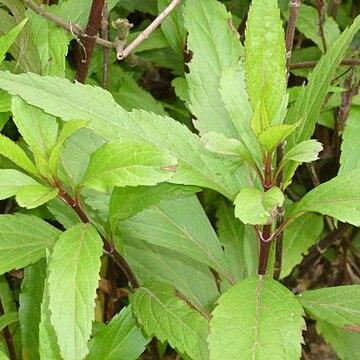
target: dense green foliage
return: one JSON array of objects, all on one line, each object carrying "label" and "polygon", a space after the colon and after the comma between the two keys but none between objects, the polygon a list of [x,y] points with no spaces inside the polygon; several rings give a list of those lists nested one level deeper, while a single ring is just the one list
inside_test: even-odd
[{"label": "dense green foliage", "polygon": [[[311,345],[327,342],[323,348],[342,359],[357,360],[360,349],[360,236],[360,156],[359,139],[360,103],[359,56],[360,14],[355,2],[304,1],[299,9],[300,1],[254,0],[250,1],[182,0],[172,9],[172,0],[108,0],[102,15],[102,1],[83,0],[42,1],[0,0],[0,263],[0,359],[16,360],[175,359],[197,360],[270,359],[328,358]],[[126,48],[138,36],[145,38],[128,56]],[[154,29],[147,28],[157,15],[170,11]],[[90,36],[95,20],[104,40]],[[291,25],[296,25],[295,40],[291,39]]]}]

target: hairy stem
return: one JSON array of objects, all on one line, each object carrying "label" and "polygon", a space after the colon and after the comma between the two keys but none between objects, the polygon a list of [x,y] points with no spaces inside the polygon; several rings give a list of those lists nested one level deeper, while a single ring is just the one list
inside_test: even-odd
[{"label": "hairy stem", "polygon": [[[108,19],[109,17],[107,0],[105,0],[103,9],[101,25],[103,39],[108,40],[108,28],[109,24]],[[107,87],[108,77],[109,52],[109,48],[103,48],[103,80],[102,84],[104,89],[108,88]]]},{"label": "hairy stem", "polygon": [[83,35],[82,33],[80,51],[82,54],[78,63],[77,66],[76,80],[80,82],[80,83],[84,83],[87,75],[97,35],[99,27],[101,23],[102,17],[102,12],[105,0],[93,0],[91,8],[87,26]]},{"label": "hairy stem", "polygon": [[286,35],[286,62],[287,74],[289,74],[290,65],[292,50],[296,25],[297,12],[299,7],[301,6],[301,0],[290,0],[290,13],[289,18]]},{"label": "hairy stem", "polygon": [[[12,337],[10,330],[8,326],[5,326],[3,330],[3,333],[4,337],[8,350],[10,358],[10,360],[15,360],[17,359],[15,350]],[[0,315],[1,315],[5,314],[2,302],[0,296]]]},{"label": "hairy stem", "polygon": [[268,261],[269,254],[271,243],[271,241],[267,241],[271,238],[271,225],[269,224],[263,226],[263,230],[262,235],[259,242],[259,254],[258,273],[259,275],[263,275],[266,273],[266,269]]}]

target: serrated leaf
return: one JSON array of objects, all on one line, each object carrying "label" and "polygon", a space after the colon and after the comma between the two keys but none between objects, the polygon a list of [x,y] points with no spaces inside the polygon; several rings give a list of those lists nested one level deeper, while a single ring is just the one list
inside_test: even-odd
[{"label": "serrated leaf", "polygon": [[360,152],[357,146],[354,146],[358,141],[360,137],[360,122],[358,121],[360,114],[360,108],[352,106],[350,110],[349,117],[347,118],[344,130],[342,136],[341,150],[339,174],[344,174],[351,170],[360,169]]},{"label": "serrated leaf", "polygon": [[302,330],[305,326],[302,307],[294,295],[284,286],[268,277],[260,277],[254,276],[241,281],[231,288],[219,298],[218,305],[212,313],[213,317],[210,321],[210,334],[208,338],[211,359],[232,360],[238,358],[240,353],[242,359],[267,359],[270,353],[272,359],[299,359],[301,354]]},{"label": "serrated leaf", "polygon": [[109,323],[96,334],[89,343],[89,347],[90,351],[87,360],[96,360],[100,359],[105,360],[115,360],[120,359],[133,360],[137,360],[144,351],[147,344],[150,342],[151,338],[145,336],[137,324],[135,319],[132,314],[131,309],[131,304],[123,309],[119,314],[115,315]]},{"label": "serrated leaf", "polygon": [[326,321],[331,324],[343,328],[352,325],[360,325],[360,304],[358,300],[360,295],[360,285],[350,285],[346,286],[338,286],[315,290],[306,291],[298,295],[298,298],[306,310],[308,312],[314,317]]},{"label": "serrated leaf", "polygon": [[265,192],[253,187],[245,187],[240,192],[234,201],[235,209],[235,216],[241,220],[245,224],[260,225],[264,225],[272,221],[276,215],[276,211],[277,207],[282,205],[284,200],[284,195],[278,187],[273,187]]},{"label": "serrated leaf", "polygon": [[48,273],[44,283],[44,288],[42,301],[41,306],[41,320],[39,326],[39,352],[41,360],[63,360],[60,354],[60,350],[57,341],[57,336],[55,332],[54,328],[50,321],[51,312],[49,308],[49,294]]},{"label": "serrated leaf", "polygon": [[208,359],[208,351],[206,342],[206,338],[208,334],[208,320],[198,312],[190,307],[177,293],[175,288],[168,284],[159,282],[151,282],[143,286],[135,292],[132,301],[132,306],[133,312],[138,321],[143,327],[146,333],[150,336],[155,336],[161,341],[168,341],[170,345],[181,353],[186,353],[190,358],[199,360]]},{"label": "serrated leaf", "polygon": [[[295,103],[290,109],[286,119],[286,123],[291,124],[301,121],[298,129],[288,139],[288,150],[304,140],[308,140],[313,134],[315,125],[318,119],[322,104],[324,100],[335,71],[342,59],[354,36],[360,28],[360,15],[354,21],[351,27],[347,28],[329,47],[328,51],[321,58],[308,78],[308,82],[306,86],[302,87]],[[292,176],[298,165],[293,163],[286,168],[284,179],[286,184]]]},{"label": "serrated leaf", "polygon": [[188,65],[190,73],[185,75],[189,88],[190,110],[197,118],[193,125],[202,133],[209,132],[209,131],[220,132],[229,137],[236,137],[237,131],[235,126],[227,111],[221,98],[219,90],[222,71],[237,63],[244,50],[239,40],[237,35],[233,33],[228,23],[231,16],[226,10],[225,6],[217,1],[213,0],[201,1],[203,0],[195,0],[191,1],[187,1],[184,8],[184,18],[186,27],[188,31],[187,47],[193,54],[191,61]]},{"label": "serrated leaf", "polygon": [[339,175],[332,179],[318,186],[306,194],[297,204],[294,210],[291,214],[291,218],[295,218],[307,212],[318,212],[324,215],[332,216],[340,221],[349,223],[356,226],[360,226],[360,181],[359,183],[360,174],[359,170],[349,171],[347,174]]},{"label": "serrated leaf", "polygon": [[[141,142],[146,141],[165,150],[178,159],[179,164],[171,182],[180,184],[193,185],[212,188],[232,200],[234,199],[239,189],[239,178],[243,172],[238,169],[229,171],[227,162],[206,150],[197,136],[189,131],[186,127],[170,118],[135,110],[129,113],[116,104],[110,94],[101,89],[76,83],[72,84],[68,80],[51,77],[40,77],[33,74],[14,75],[6,72],[0,72],[0,88],[6,89],[9,93],[19,95],[29,103],[42,109],[48,113],[66,120],[78,119],[90,122],[89,127],[99,135],[111,141],[126,141]],[[92,104],[91,108],[88,104]]]},{"label": "serrated leaf", "polygon": [[46,259],[41,259],[40,261],[25,268],[23,282],[22,280],[21,291],[19,298],[20,307],[19,308],[19,319],[21,331],[22,345],[22,353],[24,358],[37,360],[40,359],[39,350],[39,325],[41,317],[41,304],[43,296],[44,287],[44,283],[46,276]]},{"label": "serrated leaf", "polygon": [[318,159],[318,155],[323,149],[322,144],[315,140],[306,140],[296,145],[287,152],[285,154],[282,161],[284,163],[290,160],[295,161],[300,163],[305,162],[310,162],[314,161]]},{"label": "serrated leaf", "polygon": [[202,135],[202,140],[206,148],[213,152],[225,155],[236,156],[251,163],[255,162],[254,161],[250,152],[245,144],[239,140],[233,138],[229,138],[220,133],[210,132]]},{"label": "serrated leaf", "polygon": [[26,24],[28,19],[26,18],[22,21],[7,33],[4,36],[0,37],[0,65],[5,58],[5,56],[9,49],[13,44],[16,38],[22,30],[25,25]]},{"label": "serrated leaf", "polygon": [[342,329],[332,325],[326,321],[318,320],[316,322],[316,329],[317,333],[323,337],[327,343],[329,343],[336,353],[340,359],[345,360],[352,360],[357,358],[360,351],[360,334],[347,330]]},{"label": "serrated leaf", "polygon": [[317,214],[306,214],[295,221],[285,228],[284,233],[281,278],[288,276],[296,265],[302,261],[304,255],[308,254],[308,250],[318,240],[323,229],[323,218]]},{"label": "serrated leaf", "polygon": [[250,105],[245,87],[245,68],[244,59],[240,59],[237,64],[223,70],[220,80],[220,92],[221,98],[237,130],[237,134],[236,138],[240,140],[252,155],[254,159],[261,159],[261,153],[254,133],[251,131],[250,122],[253,115],[253,111]]},{"label": "serrated leaf", "polygon": [[109,210],[109,217],[113,228],[115,227],[117,222],[131,217],[143,210],[159,203],[165,198],[174,198],[180,195],[192,193],[199,191],[198,188],[165,183],[161,183],[155,186],[120,187],[115,187],[111,195]]},{"label": "serrated leaf", "polygon": [[221,246],[213,229],[205,213],[196,197],[192,195],[188,195],[175,199],[163,200],[160,204],[147,209],[127,220],[121,222],[120,227],[121,232],[133,237],[152,244],[173,250],[189,257],[215,269],[222,275],[229,277],[224,267],[225,261]]},{"label": "serrated leaf", "polygon": [[5,136],[0,133],[0,154],[7,158],[26,171],[32,174],[37,175],[38,171],[34,165],[21,148],[14,142]]},{"label": "serrated leaf", "polygon": [[0,215],[0,275],[9,270],[22,268],[36,261],[45,256],[46,248],[51,248],[59,236],[61,232],[38,217],[18,214],[16,215]]},{"label": "serrated leaf", "polygon": [[87,342],[90,338],[92,321],[94,320],[94,311],[96,292],[98,284],[100,265],[100,257],[102,253],[102,241],[94,227],[90,224],[78,224],[63,233],[55,245],[49,265],[49,308],[51,312],[51,322],[56,332],[61,354],[64,360],[75,360],[82,359],[88,354]]},{"label": "serrated leaf", "polygon": [[83,184],[96,190],[105,192],[111,189],[115,186],[122,186],[155,185],[160,182],[168,180],[173,176],[174,171],[176,171],[177,160],[167,152],[160,148],[155,147],[151,145],[131,142],[124,142],[120,143],[111,143],[103,146],[92,154],[89,164],[83,179]]},{"label": "serrated leaf", "polygon": [[5,199],[10,197],[16,195],[21,188],[25,186],[38,184],[34,179],[29,176],[24,174],[19,171],[11,169],[0,169],[0,200]]},{"label": "serrated leaf", "polygon": [[82,121],[78,120],[74,120],[66,123],[64,125],[60,134],[59,138],[50,155],[48,164],[50,173],[56,176],[57,172],[57,167],[60,157],[61,150],[66,139],[74,133],[81,128],[85,127],[89,123]]},{"label": "serrated leaf", "polygon": [[246,26],[246,40],[245,44],[246,52],[246,85],[249,97],[253,110],[255,110],[262,99],[271,123],[280,105],[286,89],[285,50],[284,32],[280,16],[280,11],[278,7],[278,1],[274,0],[253,0],[248,14],[248,18]]},{"label": "serrated leaf", "polygon": [[124,243],[124,255],[126,258],[141,284],[152,281],[160,281],[172,284],[196,307],[209,315],[219,294],[213,275],[208,266],[181,253],[167,248],[150,244],[126,232],[122,234],[122,239]]},{"label": "serrated leaf", "polygon": [[4,328],[18,321],[18,314],[15,310],[14,312],[9,312],[1,315],[0,318],[0,331],[2,332]]},{"label": "serrated leaf", "polygon": [[23,100],[17,96],[12,98],[12,110],[14,118],[14,121],[25,142],[29,145],[33,152],[37,152],[43,159],[48,159],[56,141],[58,129],[58,124],[56,118],[45,113],[40,109],[29,105]]},{"label": "serrated leaf", "polygon": [[298,124],[290,125],[277,125],[271,126],[267,128],[257,135],[259,143],[268,149],[268,151],[274,151],[275,148],[295,130]]},{"label": "serrated leaf", "polygon": [[65,73],[65,58],[68,52],[68,46],[70,39],[64,29],[29,9],[26,12],[30,19],[30,28],[33,40],[38,50],[42,69],[42,75],[48,75],[64,77]]},{"label": "serrated leaf", "polygon": [[28,209],[32,209],[42,205],[56,197],[60,190],[52,188],[39,184],[35,185],[30,185],[24,186],[20,188],[16,195],[16,200],[20,206]]}]

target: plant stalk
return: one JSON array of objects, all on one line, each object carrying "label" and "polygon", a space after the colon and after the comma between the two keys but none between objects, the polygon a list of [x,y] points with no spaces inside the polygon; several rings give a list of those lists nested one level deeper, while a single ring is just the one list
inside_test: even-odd
[{"label": "plant stalk", "polygon": [[[12,336],[10,331],[9,326],[5,326],[3,330],[3,333],[4,337],[8,350],[10,358],[10,360],[17,360],[17,358],[13,342]],[[4,309],[2,303],[1,296],[0,299],[0,315],[1,315],[5,314]]]},{"label": "plant stalk", "polygon": [[93,0],[91,8],[87,26],[85,32],[81,38],[81,44],[80,51],[81,55],[77,66],[76,80],[81,83],[84,83],[87,75],[97,35],[101,23],[102,17],[102,12],[105,0]]}]

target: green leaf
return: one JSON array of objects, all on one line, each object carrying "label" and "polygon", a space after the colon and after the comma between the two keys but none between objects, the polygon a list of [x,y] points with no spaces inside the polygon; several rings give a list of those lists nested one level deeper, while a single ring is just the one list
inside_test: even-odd
[{"label": "green leaf", "polygon": [[30,185],[34,185],[39,184],[35,180],[19,171],[11,169],[0,169],[0,199],[2,200],[10,197],[16,195],[21,188]]},{"label": "green leaf", "polygon": [[120,224],[121,233],[123,233],[146,242],[178,252],[213,268],[223,275],[228,276],[224,267],[225,262],[224,255],[217,237],[205,213],[195,195],[188,195],[175,199],[163,200],[160,204],[145,210]]},{"label": "green leaf", "polygon": [[308,254],[308,249],[318,241],[323,229],[323,218],[316,214],[306,214],[295,221],[285,228],[284,232],[282,265],[281,278],[284,278],[290,274],[294,267],[302,261],[304,255]]},{"label": "green leaf", "polygon": [[[301,4],[297,14],[296,25],[297,29],[307,38],[311,40],[324,52],[323,43],[320,35],[319,26],[319,12],[315,7],[309,6],[305,4]],[[324,28],[324,32],[325,38],[327,44],[331,44],[337,39],[340,34],[339,26],[333,18],[329,16],[326,16],[323,28]]]},{"label": "green leaf", "polygon": [[340,286],[314,290],[306,291],[298,295],[299,300],[304,307],[313,317],[326,321],[331,324],[342,328],[346,328],[346,326],[356,325],[360,326],[360,304],[358,300],[360,295],[360,285],[349,285],[347,286]]},{"label": "green leaf", "polygon": [[265,192],[254,187],[245,187],[240,192],[234,201],[235,209],[235,216],[240,219],[243,223],[255,225],[264,225],[268,223],[271,223],[276,216],[278,206],[282,206],[284,199],[284,195],[278,187],[273,187]]},{"label": "green leaf", "polygon": [[94,318],[94,311],[96,292],[98,284],[100,265],[100,257],[102,253],[102,240],[92,224],[78,224],[63,233],[55,245],[49,265],[49,308],[51,312],[51,322],[55,330],[62,357],[66,360],[75,360],[84,358],[88,352],[87,343],[90,337],[92,322]]},{"label": "green leaf", "polygon": [[49,170],[53,176],[57,176],[57,166],[60,158],[61,150],[63,146],[66,139],[78,130],[88,125],[88,122],[77,120],[73,120],[65,123],[56,144],[52,150],[50,155],[48,165],[49,163]]},{"label": "green leaf", "polygon": [[254,111],[258,106],[259,102],[262,101],[271,123],[274,117],[277,112],[285,93],[286,85],[285,51],[284,32],[280,17],[280,13],[277,0],[253,0],[248,14],[248,18],[246,28],[246,40],[245,44],[246,52],[246,84],[250,102]]},{"label": "green leaf", "polygon": [[245,69],[244,60],[240,59],[237,64],[223,70],[220,80],[220,94],[226,108],[227,109],[237,131],[237,135],[236,138],[239,139],[252,155],[252,158],[257,159],[261,159],[261,153],[254,133],[251,131],[250,122],[253,116],[253,111],[249,102],[245,86]]},{"label": "green leaf", "polygon": [[110,323],[103,327],[89,343],[90,352],[86,360],[96,360],[100,359],[105,360],[115,360],[120,359],[133,360],[137,360],[144,351],[147,344],[150,342],[151,338],[145,337],[141,330],[138,326],[131,312],[131,305],[130,305],[122,309],[120,313],[114,316]]},{"label": "green leaf", "polygon": [[15,215],[0,215],[0,275],[13,269],[19,269],[35,262],[45,256],[46,248],[51,248],[59,236],[60,232],[59,230],[37,217],[19,214]]},{"label": "green leaf", "polygon": [[354,170],[342,175],[337,176],[331,180],[324,183],[318,186],[306,194],[297,204],[294,210],[291,214],[291,218],[295,218],[307,212],[318,212],[324,215],[332,216],[340,221],[349,223],[356,226],[360,226],[360,183],[358,180],[360,176],[360,172],[358,170]]},{"label": "green leaf", "polygon": [[199,189],[194,187],[174,185],[175,184],[160,183],[155,186],[120,187],[114,188],[111,197],[109,211],[110,222],[112,223],[112,228],[115,228],[117,222],[131,217],[143,210],[159,203],[165,198],[175,198],[180,195],[197,192]]},{"label": "green leaf", "polygon": [[[288,139],[288,150],[304,140],[309,140],[313,133],[315,125],[318,119],[322,104],[324,100],[335,71],[341,61],[353,38],[360,28],[360,15],[354,21],[351,27],[347,28],[329,47],[328,51],[322,57],[308,78],[308,82],[306,86],[302,87],[295,103],[290,109],[286,119],[286,123],[291,124],[301,121],[299,127]],[[285,170],[285,184],[291,178],[298,165],[293,163]]]},{"label": "green leaf", "polygon": [[135,292],[132,301],[132,306],[133,312],[138,321],[143,327],[146,333],[150,336],[155,336],[161,341],[168,341],[170,345],[181,353],[186,353],[190,358],[199,360],[208,359],[208,351],[206,342],[206,338],[208,334],[208,320],[200,313],[190,307],[180,296],[176,289],[169,284],[158,282],[151,282],[143,286]]},{"label": "green leaf", "polygon": [[[180,3],[161,24],[161,29],[166,39],[173,50],[181,57],[183,57],[183,51],[185,47],[186,30],[184,26],[184,21],[182,13],[183,11],[183,7],[181,3]],[[172,2],[169,0],[158,0],[157,2],[159,14]]]},{"label": "green leaf", "polygon": [[15,96],[12,101],[12,110],[14,117],[14,121],[25,142],[29,145],[33,152],[37,152],[43,159],[48,159],[56,141],[58,130],[58,124],[56,118],[45,113],[40,109],[29,105],[19,97]]},{"label": "green leaf", "polygon": [[25,268],[23,282],[22,280],[21,291],[19,298],[20,307],[19,308],[19,318],[21,330],[22,346],[23,344],[22,353],[24,358],[37,360],[40,359],[39,350],[39,325],[41,318],[41,305],[44,289],[44,283],[46,276],[46,259],[41,259],[40,261]]},{"label": "green leaf", "polygon": [[[206,150],[202,144],[198,136],[190,132],[188,128],[170,118],[135,110],[130,113],[125,111],[115,103],[109,93],[101,89],[76,83],[72,84],[68,80],[51,77],[40,77],[33,74],[14,75],[6,72],[0,72],[0,88],[5,89],[11,93],[19,95],[29,103],[65,120],[77,119],[90,121],[89,127],[101,136],[111,141],[131,141],[139,143],[145,141],[169,151],[180,162],[171,182],[180,184],[193,185],[212,188],[232,200],[234,199],[239,190],[239,178],[243,172],[239,169],[229,171],[227,162]],[[93,104],[90,108],[88,104]]]},{"label": "green leaf", "polygon": [[234,208],[229,206],[223,201],[219,207],[218,207],[216,215],[218,219],[217,226],[219,239],[224,250],[225,257],[227,261],[227,267],[234,278],[238,281],[257,273],[258,258],[257,239],[253,228],[245,225],[234,216]]},{"label": "green leaf", "polygon": [[51,312],[49,308],[49,292],[48,274],[45,280],[44,285],[43,297],[41,305],[41,321],[39,325],[39,351],[41,359],[54,360],[63,360],[60,354],[60,350],[57,341],[57,336],[54,329],[50,319],[51,315]]},{"label": "green leaf", "polygon": [[305,162],[310,162],[314,161],[318,159],[318,155],[323,149],[323,145],[315,140],[305,140],[296,145],[287,152],[285,154],[282,160],[283,164],[288,161],[292,160],[300,163]]},{"label": "green leaf", "polygon": [[167,152],[151,145],[129,142],[123,142],[121,143],[111,143],[103,146],[92,154],[88,167],[83,179],[83,184],[96,190],[105,192],[110,190],[115,186],[122,186],[155,185],[159,182],[165,181],[170,179],[176,170],[177,160]]},{"label": "green leaf", "polygon": [[37,175],[39,172],[23,150],[14,142],[8,138],[1,134],[0,135],[0,154],[7,158],[26,171],[32,174]]},{"label": "green leaf", "polygon": [[219,154],[235,156],[239,157],[251,163],[255,162],[254,161],[251,154],[248,149],[246,145],[241,141],[233,138],[229,138],[220,133],[210,132],[202,135],[202,139],[206,148],[213,152],[219,153]]},{"label": "green leaf", "polygon": [[167,248],[150,244],[136,237],[133,237],[131,233],[124,232],[121,237],[124,242],[124,255],[137,277],[141,284],[152,281],[160,281],[172,284],[196,307],[209,315],[219,294],[213,275],[208,266],[181,253]]},{"label": "green leaf", "polygon": [[4,314],[0,316],[0,331],[2,332],[4,328],[8,326],[13,323],[18,321],[18,314],[15,310],[15,312],[9,312]]},{"label": "green leaf", "polygon": [[358,141],[360,137],[360,124],[358,120],[360,115],[360,107],[356,107],[352,106],[350,110],[349,116],[346,122],[345,128],[342,135],[341,151],[340,164],[339,174],[344,174],[352,170],[359,169],[360,167],[360,152],[357,146],[354,146]]},{"label": "green leaf", "polygon": [[294,295],[284,286],[268,277],[260,277],[254,276],[241,281],[231,288],[219,298],[218,305],[212,313],[213,317],[210,321],[210,334],[208,338],[211,359],[231,360],[239,358],[239,353],[243,359],[267,359],[270,355],[274,359],[299,359],[301,354],[301,346],[302,338],[301,333],[305,326],[302,307]]},{"label": "green leaf", "polygon": [[189,106],[191,113],[195,115],[197,119],[194,123],[195,127],[202,133],[211,131],[220,132],[227,136],[236,138],[237,133],[236,128],[225,107],[219,91],[222,72],[229,67],[238,63],[239,57],[245,52],[239,40],[237,35],[233,33],[228,23],[231,18],[231,14],[227,13],[225,6],[219,2],[214,0],[200,1],[202,0],[195,0],[193,1],[187,1],[184,8],[184,18],[186,27],[188,31],[187,48],[193,55],[191,61],[188,65],[190,73],[185,75],[189,88],[189,94],[190,102]]},{"label": "green leaf", "polygon": [[32,209],[42,205],[56,197],[60,190],[52,188],[39,184],[35,185],[30,185],[24,186],[20,188],[16,195],[16,200],[20,206],[28,209]]},{"label": "green leaf", "polygon": [[6,34],[0,38],[0,64],[2,63],[5,58],[5,56],[9,49],[13,44],[16,38],[22,30],[28,19],[27,18],[22,21]]},{"label": "green leaf", "polygon": [[30,28],[33,40],[39,53],[42,70],[42,75],[48,75],[64,77],[65,73],[65,58],[68,52],[69,36],[61,27],[29,9],[27,13],[30,19]]},{"label": "green leaf", "polygon": [[277,125],[271,126],[267,128],[258,134],[258,139],[259,143],[265,147],[271,152],[286,138],[294,131],[299,124],[292,125]]},{"label": "green leaf", "polygon": [[324,338],[326,342],[330,344],[335,351],[339,358],[343,360],[352,360],[357,358],[360,351],[360,334],[356,333],[352,331],[346,330],[336,327],[325,321],[317,320],[316,325],[316,331]]}]

